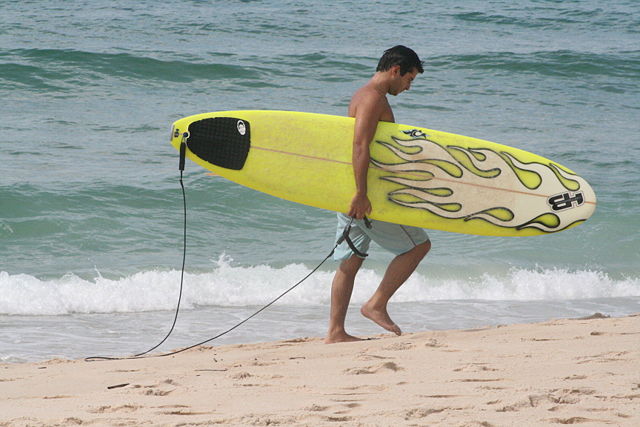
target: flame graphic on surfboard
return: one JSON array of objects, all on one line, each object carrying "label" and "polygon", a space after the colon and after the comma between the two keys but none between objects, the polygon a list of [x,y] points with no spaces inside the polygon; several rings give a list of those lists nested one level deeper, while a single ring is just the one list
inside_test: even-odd
[{"label": "flame graphic on surfboard", "polygon": [[[371,158],[372,164],[383,171],[392,172],[394,175],[383,175],[381,179],[398,184],[398,188],[388,193],[388,200],[402,206],[424,210],[443,218],[469,220],[480,219],[497,226],[517,229],[536,228],[544,233],[557,232],[574,226],[586,221],[595,209],[595,194],[588,183],[571,171],[551,161],[539,162],[522,162],[512,153],[485,148],[467,148],[455,145],[441,145],[420,129],[402,131],[407,137],[391,137],[393,142],[377,140],[376,144],[380,144],[393,154],[397,162],[384,162]],[[500,199],[502,205],[496,205],[495,199]]]}]

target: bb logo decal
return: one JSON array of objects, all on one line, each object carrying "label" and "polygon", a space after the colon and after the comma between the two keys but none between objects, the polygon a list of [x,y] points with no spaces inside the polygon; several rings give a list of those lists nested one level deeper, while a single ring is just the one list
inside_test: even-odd
[{"label": "bb logo decal", "polygon": [[548,199],[548,203],[554,211],[559,211],[576,207],[581,206],[584,202],[584,197],[582,192],[577,192],[573,193],[569,192],[566,192],[561,194],[553,196]]},{"label": "bb logo decal", "polygon": [[423,132],[418,129],[410,129],[412,130],[407,130],[401,131],[405,134],[413,138],[420,138],[425,139],[429,136]]},{"label": "bb logo decal", "polygon": [[237,129],[240,135],[244,136],[246,133],[246,127],[245,123],[241,120],[238,120],[237,125]]}]

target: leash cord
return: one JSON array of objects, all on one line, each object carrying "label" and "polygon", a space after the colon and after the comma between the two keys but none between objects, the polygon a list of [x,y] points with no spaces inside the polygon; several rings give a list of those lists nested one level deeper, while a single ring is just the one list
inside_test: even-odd
[{"label": "leash cord", "polygon": [[237,324],[223,332],[213,337],[198,343],[169,353],[156,355],[155,357],[163,357],[177,354],[208,343],[223,336],[239,327],[259,314],[268,308],[294,289],[301,284],[320,268],[333,254],[335,247],[314,269],[303,278],[264,306]]},{"label": "leash cord", "polygon": [[180,281],[179,294],[175,314],[171,328],[164,338],[157,344],[153,347],[144,352],[136,354],[135,357],[140,357],[149,353],[157,348],[166,341],[173,331],[177,322],[179,312],[183,293],[183,289],[187,246],[187,219],[186,196],[183,180],[183,172],[181,169],[180,174],[180,182],[183,198],[183,215],[184,219],[183,228],[183,252],[181,274]]},{"label": "leash cord", "polygon": [[337,241],[334,247],[330,252],[314,269],[298,282],[283,292],[270,302],[243,320],[232,327],[211,338],[181,349],[172,352],[152,355],[148,354],[160,346],[166,341],[173,331],[177,322],[182,297],[183,289],[186,257],[187,239],[187,219],[186,196],[183,180],[183,173],[181,169],[180,174],[180,184],[182,189],[184,214],[183,233],[183,254],[179,295],[174,318],[173,323],[169,331],[161,341],[147,351],[126,357],[91,356],[84,359],[86,361],[113,360],[121,360],[136,359],[171,356],[194,348],[203,345],[221,337],[236,329],[268,308],[294,289],[301,284],[313,274],[333,255],[336,249],[348,235],[351,225],[352,220],[350,221],[343,234]]}]

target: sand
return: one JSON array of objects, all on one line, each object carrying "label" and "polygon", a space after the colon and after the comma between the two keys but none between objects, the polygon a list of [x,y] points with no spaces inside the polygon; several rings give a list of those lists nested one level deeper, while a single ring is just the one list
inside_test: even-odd
[{"label": "sand", "polygon": [[41,363],[0,364],[0,426],[81,425],[101,426],[282,425],[335,426],[525,426],[566,424],[640,426],[640,315],[620,318],[570,319],[468,330],[422,332],[399,336],[383,335],[364,342],[324,345],[321,338],[304,338],[268,343],[199,348],[168,357],[117,361],[52,360]]}]

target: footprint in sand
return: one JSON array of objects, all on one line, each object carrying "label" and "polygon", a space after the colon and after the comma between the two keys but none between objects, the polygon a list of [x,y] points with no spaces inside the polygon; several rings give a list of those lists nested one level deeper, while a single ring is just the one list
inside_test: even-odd
[{"label": "footprint in sand", "polygon": [[326,410],[330,407],[326,406],[323,406],[315,404],[314,404],[309,407],[305,408],[305,410],[312,412],[321,412]]},{"label": "footprint in sand", "polygon": [[440,342],[437,339],[433,338],[431,339],[429,339],[425,344],[426,347],[434,348],[447,347],[447,345]]},{"label": "footprint in sand", "polygon": [[404,419],[406,420],[424,418],[432,414],[440,413],[450,408],[416,408],[410,410],[405,413]]},{"label": "footprint in sand", "polygon": [[488,367],[486,363],[470,363],[457,368],[452,371],[457,372],[478,372],[493,371],[497,371],[499,370],[494,368]]},{"label": "footprint in sand", "polygon": [[89,410],[88,412],[93,413],[108,413],[125,412],[129,413],[134,412],[141,408],[140,406],[128,404],[126,405],[117,406],[113,407],[108,405]]},{"label": "footprint in sand", "polygon": [[366,367],[354,368],[350,368],[344,371],[344,373],[352,375],[371,374],[375,374],[382,371],[389,370],[396,372],[404,369],[393,362],[387,362],[382,364]]},{"label": "footprint in sand", "polygon": [[158,414],[163,415],[180,415],[184,416],[195,415],[205,415],[214,413],[212,412],[200,412],[184,410],[175,410],[173,411],[168,411],[158,412]]},{"label": "footprint in sand", "polygon": [[582,356],[574,358],[574,360],[577,360],[576,364],[595,363],[604,363],[613,362],[628,361],[629,359],[621,357],[629,353],[627,351],[623,351],[621,352],[609,352],[595,355],[587,356]]},{"label": "footprint in sand", "polygon": [[345,422],[352,421],[352,417],[344,416],[328,416],[326,419],[327,421],[332,422],[338,422],[342,423]]},{"label": "footprint in sand", "polygon": [[366,360],[364,361],[373,360],[374,360],[395,359],[392,357],[382,356],[371,354],[362,353],[357,356],[358,361],[359,360]]},{"label": "footprint in sand", "polygon": [[141,393],[148,396],[164,396],[168,395],[177,389],[177,387],[170,389],[166,388],[167,385],[172,386],[178,386],[180,385],[171,379],[167,379],[157,384],[149,386],[133,386],[136,388],[140,388],[142,387],[146,389]]},{"label": "footprint in sand", "polygon": [[239,372],[229,375],[229,378],[237,380],[243,380],[252,377],[253,375],[248,372],[244,371],[240,372]]},{"label": "footprint in sand", "polygon": [[570,418],[555,418],[544,420],[552,423],[563,424],[569,424],[590,423],[603,423],[601,424],[609,423],[605,420],[590,419],[583,417],[572,417]]},{"label": "footprint in sand", "polygon": [[578,389],[555,389],[550,391],[552,392],[536,395],[530,395],[525,399],[511,405],[504,406],[498,409],[497,412],[516,412],[524,408],[538,407],[544,405],[554,405],[546,409],[553,412],[559,408],[555,405],[569,405],[578,404],[581,400],[580,396],[591,395],[595,393],[594,389],[584,388],[580,388]]},{"label": "footprint in sand", "polygon": [[391,351],[400,351],[409,350],[415,347],[415,345],[409,342],[400,342],[391,344],[382,347],[382,350]]},{"label": "footprint in sand", "polygon": [[156,407],[163,410],[155,413],[162,415],[202,415],[211,414],[214,412],[198,412],[191,410],[191,407],[187,405],[181,405],[164,405]]}]

